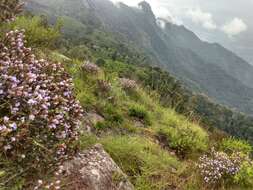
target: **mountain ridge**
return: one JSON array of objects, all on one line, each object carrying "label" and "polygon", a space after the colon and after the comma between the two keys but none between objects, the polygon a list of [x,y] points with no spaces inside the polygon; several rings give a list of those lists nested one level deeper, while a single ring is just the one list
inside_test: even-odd
[{"label": "mountain ridge", "polygon": [[[205,93],[219,103],[224,104],[241,111],[251,114],[253,113],[253,82],[253,75],[249,74],[253,72],[253,67],[241,58],[220,45],[201,41],[194,33],[183,26],[178,26],[167,22],[164,29],[157,24],[157,19],[152,11],[152,9],[147,2],[141,2],[138,7],[130,7],[120,2],[117,6],[108,0],[95,0],[91,1],[85,0],[76,0],[69,4],[64,0],[60,0],[52,4],[62,3],[60,7],[54,6],[55,12],[51,13],[51,17],[67,16],[73,18],[82,24],[88,14],[91,20],[95,18],[102,24],[102,29],[113,34],[124,43],[132,43],[145,51],[152,61],[152,64],[167,70],[185,83],[189,87],[197,92]],[[37,7],[28,3],[28,9],[37,12]],[[43,5],[48,3],[47,0],[40,1],[34,0],[31,2],[36,2]]]},{"label": "mountain ridge", "polygon": [[[244,93],[244,88],[240,81],[232,78],[230,83],[220,77],[231,78],[222,69],[215,65],[210,66],[195,52],[188,48],[175,47],[175,42],[170,45],[156,24],[149,5],[144,3],[146,13],[128,9],[122,16],[127,17],[125,24],[119,23],[120,29],[132,33],[137,42],[147,42],[146,49],[139,48],[122,33],[111,32],[109,23],[103,23],[88,7],[87,1],[82,0],[41,0],[45,5],[35,5],[40,12],[38,17],[28,10],[19,16],[21,4],[17,1],[4,1],[0,3],[0,10],[4,7],[4,11],[0,11],[0,123],[0,190],[14,189],[39,190],[45,189],[82,190],[124,190],[162,190],[167,189],[232,190],[245,189],[252,190],[253,186],[253,118],[234,111],[211,101],[208,96],[187,90],[176,78],[153,60],[161,58],[167,60],[166,49],[160,58],[158,39],[163,44],[164,48],[170,48],[171,63],[179,72],[192,74],[184,80],[205,81],[199,85],[205,84],[207,76],[212,78],[211,72],[216,74],[205,87],[217,87],[225,88],[227,84],[234,84],[236,88],[228,88]],[[117,11],[113,17],[107,15],[109,20],[117,18]],[[125,26],[135,26],[135,30],[130,30]],[[142,39],[138,39],[139,33],[144,35]],[[152,30],[146,31],[151,24]],[[187,67],[188,60],[192,68]],[[182,65],[173,65],[176,61]],[[200,70],[199,75],[192,75]],[[128,14],[133,11],[134,17]],[[216,90],[223,93],[222,88]],[[232,102],[236,97],[230,97]],[[111,8],[110,2],[107,8]],[[149,50],[151,55],[147,56]]]}]

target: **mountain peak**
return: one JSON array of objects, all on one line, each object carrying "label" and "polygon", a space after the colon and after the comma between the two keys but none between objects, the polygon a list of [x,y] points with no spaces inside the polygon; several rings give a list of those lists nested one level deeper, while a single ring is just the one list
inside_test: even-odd
[{"label": "mountain peak", "polygon": [[143,1],[138,4],[138,5],[145,10],[150,11],[152,11],[151,5],[147,2],[145,1]]},{"label": "mountain peak", "polygon": [[145,1],[143,1],[138,4],[139,8],[141,8],[143,11],[144,12],[148,15],[151,15],[154,19],[155,17],[155,16],[152,10],[151,5],[147,2]]}]

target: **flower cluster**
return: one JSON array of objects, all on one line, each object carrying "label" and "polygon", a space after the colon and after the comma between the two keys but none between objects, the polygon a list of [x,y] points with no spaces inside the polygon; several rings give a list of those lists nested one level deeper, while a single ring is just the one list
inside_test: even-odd
[{"label": "flower cluster", "polygon": [[212,150],[210,156],[205,155],[199,158],[198,168],[200,169],[200,173],[206,183],[210,184],[214,184],[216,185],[220,183],[223,180],[228,177],[232,177],[236,175],[239,172],[241,164],[243,160],[243,159],[240,154],[241,153],[235,153],[230,156],[223,152],[217,152],[213,150]]},{"label": "flower cluster", "polygon": [[19,3],[19,0],[1,0],[0,3],[0,23],[3,22],[9,22],[13,20],[14,20],[15,16],[19,13],[21,12],[23,4]]},{"label": "flower cluster", "polygon": [[104,80],[99,80],[97,81],[99,89],[103,92],[109,92],[111,90],[112,86],[111,84]]},{"label": "flower cluster", "polygon": [[51,190],[57,190],[61,189],[62,181],[62,176],[65,171],[64,172],[64,168],[61,164],[56,171],[55,170],[54,175],[50,181],[44,181],[40,179],[37,182],[36,187],[35,185],[34,190],[46,189]]},{"label": "flower cluster", "polygon": [[136,81],[129,79],[125,78],[121,78],[120,81],[120,83],[123,89],[128,90],[133,90],[137,88],[137,84]]},{"label": "flower cluster", "polygon": [[87,62],[82,65],[82,69],[88,73],[95,74],[97,74],[100,70],[100,69],[96,64],[89,62]]},{"label": "flower cluster", "polygon": [[[82,109],[79,103],[75,99],[73,91],[73,85],[72,80],[69,75],[65,72],[63,66],[59,63],[51,63],[42,59],[37,60],[31,49],[24,46],[24,31],[9,31],[4,38],[0,42],[0,151],[13,156],[17,151],[23,155],[30,150],[34,150],[33,144],[39,144],[51,151],[56,143],[58,148],[54,153],[64,154],[67,146],[65,143],[70,141],[76,138],[78,134],[77,129],[80,125],[82,114]],[[57,142],[61,142],[59,146]]]}]

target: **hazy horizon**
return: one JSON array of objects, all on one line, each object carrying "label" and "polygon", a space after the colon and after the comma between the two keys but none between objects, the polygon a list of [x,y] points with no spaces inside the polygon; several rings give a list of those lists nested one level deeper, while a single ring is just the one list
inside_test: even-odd
[{"label": "hazy horizon", "polygon": [[[216,42],[233,51],[253,65],[253,56],[251,52],[253,51],[253,38],[249,38],[253,33],[253,24],[250,19],[253,18],[253,14],[251,10],[253,4],[253,0],[244,0],[240,1],[230,0],[222,0],[224,1],[215,0],[211,1],[203,0],[146,0],[151,6],[156,16],[164,18],[178,25],[184,25],[195,33],[203,40],[210,42]],[[122,2],[130,6],[136,6],[141,1],[131,0],[110,0],[115,3],[118,2]]]}]

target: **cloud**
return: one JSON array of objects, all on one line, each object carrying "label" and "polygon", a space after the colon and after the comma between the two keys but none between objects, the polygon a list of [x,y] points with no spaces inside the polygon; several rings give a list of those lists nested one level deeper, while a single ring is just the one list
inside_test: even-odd
[{"label": "cloud", "polygon": [[[165,20],[174,24],[181,25],[183,24],[183,21],[179,18],[177,17],[167,8],[166,7],[162,2],[164,2],[161,0],[146,0],[151,6],[153,11],[157,18],[161,18]],[[128,6],[132,6],[137,7],[139,2],[143,1],[141,0],[111,0],[113,3],[117,5],[117,3],[122,2],[128,5]],[[160,20],[159,24],[162,28],[164,25]]]},{"label": "cloud", "polygon": [[[205,29],[212,31],[222,31],[230,37],[235,36],[251,27],[247,26],[243,20],[239,18],[235,18],[229,22],[218,25],[217,22],[221,23],[224,21],[225,13],[223,14],[215,15],[215,19],[212,13],[217,9],[216,4],[212,1],[202,1],[196,8],[196,0],[169,0],[171,1],[163,0],[146,0],[151,6],[157,18],[161,18],[165,20],[174,24],[180,25],[184,24],[189,26],[194,31],[198,30],[192,23],[198,24]],[[125,3],[130,6],[136,6],[142,0],[110,0],[115,3],[120,1]],[[224,9],[225,5],[230,1],[228,0],[223,0],[226,2],[219,5],[220,9]],[[162,19],[158,24],[162,27],[165,27]],[[235,2],[231,2],[231,6],[233,9],[236,5]],[[246,0],[249,2],[253,2],[253,0]],[[226,15],[227,18],[232,16],[230,15]],[[239,14],[236,9],[234,12]],[[190,17],[191,23],[188,22]],[[202,33],[205,31],[203,29]],[[213,0],[216,2],[217,0]]]},{"label": "cloud", "polygon": [[180,19],[176,17],[167,9],[163,7],[156,7],[155,9],[154,7],[154,12],[157,18],[161,18],[167,21],[168,22],[178,25],[182,25],[183,23],[184,22]]},{"label": "cloud", "polygon": [[226,24],[222,27],[222,31],[227,34],[227,35],[231,37],[239,34],[242,32],[246,31],[248,28],[248,27],[242,19],[238,18],[234,18],[234,19]]},{"label": "cloud", "polygon": [[194,8],[196,9],[192,9],[188,10],[186,14],[190,17],[193,22],[197,24],[201,24],[204,28],[211,30],[213,30],[217,29],[217,25],[216,24],[213,20],[213,17],[211,13],[205,12],[203,11],[199,8]]},{"label": "cloud", "polygon": [[157,25],[161,27],[163,29],[165,29],[166,25],[166,22],[164,20],[160,19],[157,20]]}]

